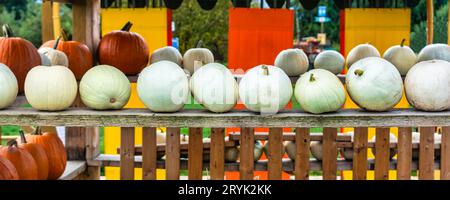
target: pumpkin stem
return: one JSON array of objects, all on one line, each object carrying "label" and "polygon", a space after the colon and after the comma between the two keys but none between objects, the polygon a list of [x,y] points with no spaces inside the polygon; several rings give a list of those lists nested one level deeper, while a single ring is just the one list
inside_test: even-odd
[{"label": "pumpkin stem", "polygon": [[27,143],[25,135],[23,131],[24,130],[20,130],[19,132],[22,143]]},{"label": "pumpkin stem", "polygon": [[8,24],[4,24],[2,27],[4,37],[9,38],[9,37],[13,37],[14,34],[13,33],[11,29]]},{"label": "pumpkin stem", "polygon": [[63,41],[68,41],[68,37],[67,34],[64,29],[61,29],[61,31],[60,36]]},{"label": "pumpkin stem", "polygon": [[315,80],[314,75],[315,74],[311,73],[309,81],[312,82],[314,82],[316,79]]},{"label": "pumpkin stem", "polygon": [[41,127],[39,126],[37,126],[35,130],[32,134],[33,135],[42,135]]},{"label": "pumpkin stem", "polygon": [[264,75],[268,76],[269,74],[269,70],[267,66],[266,65],[262,65],[263,73]]},{"label": "pumpkin stem", "polygon": [[201,40],[200,39],[197,43],[196,48],[201,48],[203,44],[203,41]]},{"label": "pumpkin stem", "polygon": [[362,76],[364,72],[364,71],[360,69],[356,69],[354,72],[355,75]]},{"label": "pumpkin stem", "polygon": [[401,42],[400,47],[403,47],[406,40],[404,37]]},{"label": "pumpkin stem", "polygon": [[55,42],[54,47],[53,45],[53,49],[55,49],[56,50],[58,46],[61,39],[61,36],[59,36]]},{"label": "pumpkin stem", "polygon": [[7,144],[9,147],[15,146],[18,147],[18,144],[16,140],[14,139],[10,140],[7,142]]},{"label": "pumpkin stem", "polygon": [[129,21],[122,27],[121,31],[124,31],[129,32],[133,24]]}]

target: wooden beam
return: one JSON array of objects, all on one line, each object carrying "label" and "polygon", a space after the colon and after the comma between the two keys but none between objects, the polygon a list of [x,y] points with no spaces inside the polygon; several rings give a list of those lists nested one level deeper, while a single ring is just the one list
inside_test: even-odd
[{"label": "wooden beam", "polygon": [[171,166],[166,169],[166,180],[178,180],[180,175],[180,128],[167,127],[166,140],[166,144],[167,142],[166,149],[166,166]]},{"label": "wooden beam", "polygon": [[353,179],[356,180],[366,180],[367,176],[367,159],[368,137],[368,130],[367,126],[362,128],[355,128],[354,135],[353,157]]},{"label": "wooden beam", "polygon": [[241,127],[240,154],[240,166],[239,164],[240,178],[242,180],[253,180],[254,174],[254,142],[255,144],[254,137],[254,130],[253,128],[243,127],[242,129]]},{"label": "wooden beam", "polygon": [[282,134],[283,136],[283,128],[271,128],[270,127],[269,132],[268,156],[268,176],[269,180],[281,180],[282,176],[282,164],[283,148]]},{"label": "wooden beam", "polygon": [[189,144],[188,155],[189,159],[188,166],[188,176],[189,180],[202,180],[202,174],[203,152],[203,135],[202,128],[195,128],[191,127],[190,129],[189,127]]},{"label": "wooden beam", "polygon": [[41,14],[42,12],[41,21],[42,42],[45,42],[49,40],[53,40],[54,39],[53,28],[52,9],[52,2],[48,1],[44,1],[41,6]]},{"label": "wooden beam", "polygon": [[375,156],[375,179],[378,180],[388,180],[389,165],[390,157],[390,150],[389,146],[390,140],[390,128],[376,128],[376,132],[375,151],[376,149]]},{"label": "wooden beam", "polygon": [[248,111],[239,111],[235,110],[227,113],[218,114],[209,112],[205,110],[185,110],[174,113],[154,113],[146,109],[131,109],[100,111],[92,110],[85,108],[70,108],[64,111],[54,112],[42,112],[29,108],[11,108],[0,110],[0,125],[62,126],[83,127],[117,126],[122,127],[138,127],[147,126],[156,127],[160,126],[167,127],[275,127],[324,127],[328,126],[339,127],[385,127],[389,126],[396,127],[427,126],[450,126],[450,111],[434,112],[426,112],[416,111],[412,109],[394,109],[388,112],[368,112],[358,109],[347,109],[334,113],[316,115],[300,112],[296,110],[286,110],[274,115],[260,115],[256,113]]},{"label": "wooden beam", "polygon": [[298,180],[308,180],[309,178],[309,172],[310,168],[309,164],[310,164],[309,160],[310,154],[310,129],[308,128],[296,128],[295,144],[296,144],[295,166],[294,172],[295,174],[295,179]]},{"label": "wooden beam", "polygon": [[412,128],[408,127],[400,127],[398,130],[398,148],[397,163],[398,161],[397,170],[397,179],[400,180],[410,180],[411,178],[411,172],[412,150]]},{"label": "wooden beam", "polygon": [[143,180],[156,180],[156,163],[157,157],[156,144],[157,146],[156,128],[154,127],[143,127],[142,134],[142,149],[141,147],[142,154],[142,158],[143,162],[142,171]]},{"label": "wooden beam", "polygon": [[337,132],[337,128],[332,128],[327,127],[323,128],[324,133],[322,142],[323,144],[323,160],[322,158],[323,176],[324,180],[336,180],[337,174],[337,153],[338,155],[336,142]]},{"label": "wooden beam", "polygon": [[433,43],[434,31],[434,4],[433,0],[426,0],[427,18],[427,44],[431,44]]},{"label": "wooden beam", "polygon": [[441,149],[441,166],[440,179],[443,180],[450,180],[450,126],[446,127],[444,127],[442,128]]},{"label": "wooden beam", "polygon": [[134,153],[135,135],[134,128],[127,127],[123,127],[122,126],[120,136],[121,134],[121,139],[120,143],[122,148],[121,147],[120,158],[120,179],[123,180],[134,180],[134,157],[135,159]]},{"label": "wooden beam", "polygon": [[224,157],[224,145],[225,129],[223,128],[212,128],[211,131],[211,138],[210,159],[210,166],[211,180],[223,180],[224,178],[224,164],[225,166]]},{"label": "wooden beam", "polygon": [[73,40],[81,42],[87,45],[93,54],[96,55],[96,49],[100,40],[100,0],[78,0],[72,2],[73,22]]},{"label": "wooden beam", "polygon": [[419,179],[422,180],[433,180],[434,178],[434,166],[433,168],[434,162],[434,139],[435,127],[421,127],[419,128],[420,136],[420,141],[419,162]]}]

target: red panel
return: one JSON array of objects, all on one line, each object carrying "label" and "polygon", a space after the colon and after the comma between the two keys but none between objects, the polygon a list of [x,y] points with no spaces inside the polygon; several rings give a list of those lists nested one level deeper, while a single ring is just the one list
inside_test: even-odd
[{"label": "red panel", "polygon": [[294,47],[293,46],[294,13],[292,10],[284,9],[270,9],[248,8],[230,8],[229,11],[228,62],[229,68],[234,69],[240,69],[244,71],[260,64],[268,64],[273,65],[276,55],[282,50]]},{"label": "red panel", "polygon": [[172,46],[172,11],[171,9],[167,9],[167,46]]}]

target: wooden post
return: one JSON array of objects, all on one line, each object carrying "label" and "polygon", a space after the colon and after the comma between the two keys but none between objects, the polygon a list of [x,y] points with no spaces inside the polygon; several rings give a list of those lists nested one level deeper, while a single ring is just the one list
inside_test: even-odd
[{"label": "wooden post", "polygon": [[77,1],[73,1],[72,5],[73,19],[73,40],[81,42],[87,45],[95,56],[96,49],[100,40],[100,0],[78,0]]},{"label": "wooden post", "polygon": [[358,128],[354,128],[353,143],[353,179],[356,180],[366,180],[367,176],[367,157],[368,135],[368,128],[366,127],[360,127]]},{"label": "wooden post", "polygon": [[42,42],[46,42],[46,41],[54,39],[53,27],[52,12],[52,2],[50,1],[43,1],[42,5],[41,6],[42,15],[41,18],[41,23],[42,31],[41,29],[42,35]]},{"label": "wooden post", "polygon": [[296,146],[295,167],[295,179],[298,180],[308,180],[309,178],[309,167],[310,145],[310,129],[308,128],[296,128],[296,132],[295,141]]},{"label": "wooden post", "polygon": [[450,126],[448,126],[442,128],[441,148],[441,170],[440,179],[443,180],[450,180]]},{"label": "wooden post", "polygon": [[254,129],[252,128],[241,128],[240,152],[240,179],[243,180],[253,180],[254,164]]},{"label": "wooden post", "polygon": [[399,127],[398,132],[398,145],[397,166],[397,179],[400,180],[410,180],[411,178],[411,173],[412,151],[412,128],[408,127]]},{"label": "wooden post", "polygon": [[154,127],[143,127],[142,134],[142,174],[143,180],[156,180],[156,171],[157,151],[157,145],[156,128]]},{"label": "wooden post", "polygon": [[376,135],[375,148],[376,152],[375,153],[375,180],[388,180],[389,167],[390,161],[390,128],[376,128]]},{"label": "wooden post", "polygon": [[211,131],[211,137],[210,158],[210,172],[211,180],[223,180],[224,178],[224,143],[225,129],[223,128],[212,128]]},{"label": "wooden post", "polygon": [[337,145],[336,141],[337,135],[337,128],[331,128],[325,127],[327,128],[323,128],[323,143],[322,141],[323,153],[322,165],[323,171],[323,179],[326,180],[336,180],[337,176]]},{"label": "wooden post", "polygon": [[177,180],[179,179],[180,171],[180,128],[175,128],[169,127],[167,128],[166,145],[166,176],[166,180]]},{"label": "wooden post", "polygon": [[268,159],[268,176],[269,180],[281,180],[282,176],[282,166],[283,134],[283,129],[281,128],[270,128],[269,131],[268,142],[269,140]]},{"label": "wooden post", "polygon": [[433,0],[426,0],[427,16],[427,44],[431,44],[433,43],[434,29],[434,7],[433,3],[434,4]]},{"label": "wooden post", "polygon": [[202,128],[189,128],[189,134],[188,155],[188,176],[189,180],[202,180],[203,154],[203,140],[202,142],[203,137]]},{"label": "wooden post", "polygon": [[419,179],[422,180],[433,180],[434,178],[434,136],[435,128],[433,127],[421,127],[419,128],[420,136],[420,143],[419,148],[420,146],[419,155]]},{"label": "wooden post", "polygon": [[135,136],[134,127],[122,127],[121,130],[121,135],[120,164],[120,179],[123,180],[133,180],[134,178],[134,165],[135,145],[134,140],[135,142]]}]

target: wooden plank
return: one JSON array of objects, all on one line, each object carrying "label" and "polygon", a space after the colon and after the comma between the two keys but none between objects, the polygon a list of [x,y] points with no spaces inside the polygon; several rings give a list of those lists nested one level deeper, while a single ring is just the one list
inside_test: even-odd
[{"label": "wooden plank", "polygon": [[443,180],[450,180],[450,126],[446,127],[443,127],[442,129],[441,148],[441,164],[440,179]]},{"label": "wooden plank", "polygon": [[323,172],[323,179],[326,180],[335,180],[337,176],[336,174],[337,172],[337,147],[336,142],[337,132],[337,128],[332,128],[326,127],[322,129],[324,133],[323,136],[323,158],[322,162]]},{"label": "wooden plank", "polygon": [[203,137],[202,128],[191,128],[193,127],[189,128],[189,146],[188,155],[189,159],[188,164],[188,176],[189,180],[202,180],[202,175],[203,153]]},{"label": "wooden plank", "polygon": [[375,151],[376,149],[375,156],[375,179],[378,180],[388,180],[389,165],[390,157],[390,150],[389,146],[390,134],[390,128],[376,128],[376,132]]},{"label": "wooden plank", "polygon": [[[189,143],[187,142],[181,142],[180,145],[180,151],[183,152],[187,152],[189,147]],[[166,144],[157,144],[156,148],[157,152],[165,152],[166,150]],[[225,142],[224,143],[224,147],[233,147],[237,145],[236,142],[237,141],[227,141]],[[135,155],[142,155],[142,145],[136,145],[135,148]],[[210,147],[211,149],[211,144],[210,142],[206,142],[202,144],[203,146],[204,151],[209,151]],[[120,151],[120,147],[118,147],[117,150],[118,154]]]},{"label": "wooden plank", "polygon": [[427,27],[426,31],[427,35],[427,44],[431,44],[433,43],[434,33],[434,24],[433,26],[434,20],[434,5],[433,0],[426,0],[427,23]]},{"label": "wooden plank", "polygon": [[68,161],[64,172],[58,180],[72,180],[82,173],[84,173],[87,168],[86,162],[84,161]]},{"label": "wooden plank", "polygon": [[239,111],[235,110],[227,113],[211,113],[204,110],[185,110],[173,113],[154,113],[146,109],[131,109],[100,111],[91,110],[86,108],[71,108],[65,111],[53,112],[42,112],[29,108],[10,108],[8,109],[0,110],[0,125],[62,126],[83,127],[90,126],[94,127],[107,126],[132,127],[141,127],[145,126],[154,127],[162,126],[167,127],[276,127],[325,127],[329,126],[336,127],[386,127],[390,126],[401,127],[424,126],[450,126],[450,111],[434,112],[423,112],[410,109],[394,109],[388,112],[368,112],[358,109],[346,109],[336,113],[332,113],[315,115],[299,112],[296,110],[286,110],[274,115],[261,115],[248,111]]},{"label": "wooden plank", "polygon": [[368,137],[368,128],[366,127],[364,128],[355,128],[354,131],[354,136],[353,157],[353,179],[356,180],[366,180],[367,176],[367,159]]},{"label": "wooden plank", "polygon": [[52,2],[48,1],[46,1],[42,3],[41,8],[42,13],[41,18],[41,25],[42,41],[44,42],[55,39],[54,38],[53,29],[52,7]]},{"label": "wooden plank", "polygon": [[[294,132],[283,132],[283,135],[282,140],[285,141],[295,141],[296,137],[296,133]],[[270,135],[266,132],[255,132],[255,140],[268,140],[269,136]],[[322,135],[323,137],[323,134],[319,132],[314,132],[316,133],[310,133],[310,137],[309,135],[311,141],[321,141],[323,140]],[[351,141],[351,137],[347,134],[340,134],[338,133],[336,141],[348,142]],[[237,141],[240,140],[240,133],[238,132],[233,132],[229,134],[230,141],[231,140]]]},{"label": "wooden plank", "polygon": [[240,151],[240,179],[243,180],[253,180],[254,162],[254,130],[255,129],[246,127],[241,129]]},{"label": "wooden plank", "polygon": [[211,131],[211,138],[210,159],[210,174],[211,180],[223,180],[225,175],[224,172],[224,164],[225,166],[224,157],[224,145],[225,129],[223,128],[212,128]]},{"label": "wooden plank", "polygon": [[123,180],[133,180],[134,178],[134,147],[135,135],[134,128],[126,127],[121,127],[121,139],[120,166],[120,179]]},{"label": "wooden plank", "polygon": [[269,180],[281,180],[282,176],[282,168],[283,144],[282,138],[283,132],[283,128],[271,128],[269,129],[269,133],[268,160],[268,176]]},{"label": "wooden plank", "polygon": [[398,132],[398,146],[397,163],[398,161],[397,168],[397,179],[400,180],[410,180],[411,178],[411,172],[412,150],[412,128],[408,127],[399,127]]},{"label": "wooden plank", "polygon": [[418,175],[420,180],[433,180],[434,178],[434,138],[435,128],[433,127],[421,127],[419,128],[420,136],[420,141],[419,162],[419,175]]},{"label": "wooden plank", "polygon": [[78,41],[87,45],[95,57],[96,49],[100,40],[100,0],[77,0],[72,3],[73,21],[73,40]]},{"label": "wooden plank", "polygon": [[156,133],[156,128],[154,127],[143,127],[142,134],[142,161],[143,159],[142,168],[142,174],[143,180],[156,180],[156,165],[157,155],[156,146],[157,142]]},{"label": "wooden plank", "polygon": [[295,179],[298,180],[308,180],[309,178],[309,167],[310,145],[310,129],[308,128],[296,128],[296,137],[295,142],[296,146],[295,165]]},{"label": "wooden plank", "polygon": [[180,128],[167,127],[166,145],[166,166],[171,166],[166,169],[166,179],[169,180],[179,180],[180,170]]}]

